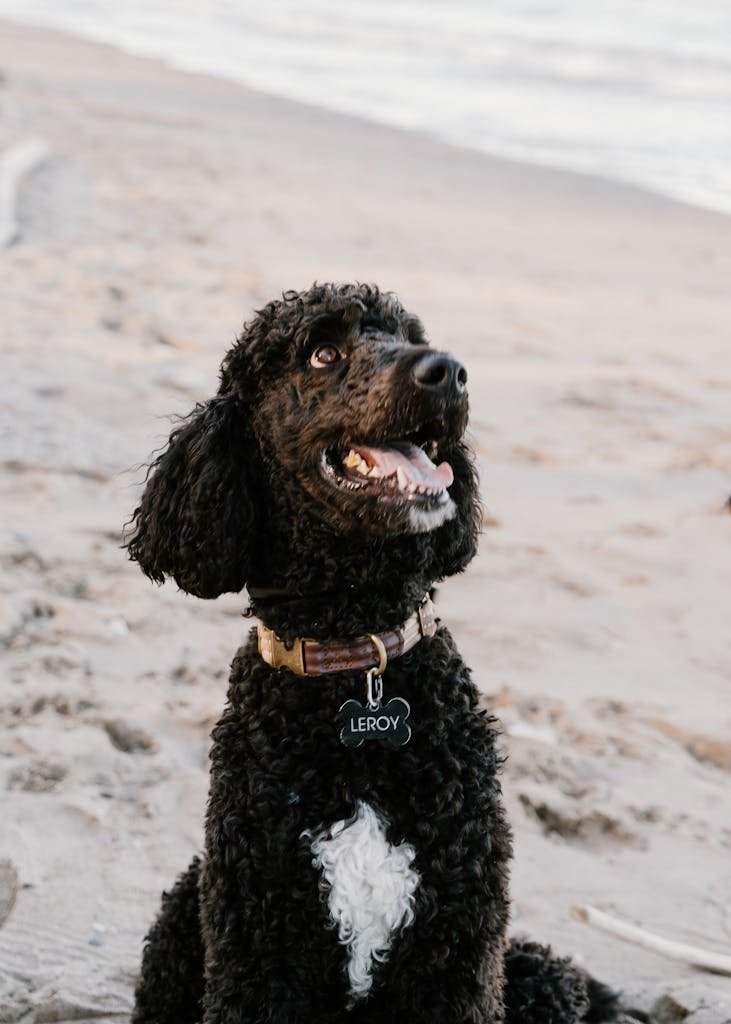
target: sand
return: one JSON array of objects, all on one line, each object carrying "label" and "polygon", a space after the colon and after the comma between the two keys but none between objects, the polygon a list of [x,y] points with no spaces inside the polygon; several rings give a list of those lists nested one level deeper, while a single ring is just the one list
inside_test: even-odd
[{"label": "sand", "polygon": [[376,280],[422,316],[434,343],[461,355],[470,373],[473,433],[488,511],[480,555],[467,574],[441,589],[437,603],[504,727],[505,793],[515,830],[514,928],[553,944],[626,992],[627,1002],[646,1013],[657,998],[668,994],[700,1024],[731,1020],[731,982],[626,944],[575,920],[571,908],[586,903],[674,940],[728,953],[731,942],[731,644],[729,628],[731,447],[731,220],[622,186],[484,157],[408,134],[265,96],[49,32],[4,25],[0,28],[0,147],[45,146],[46,157],[23,181],[14,243],[0,252],[2,295],[0,613],[2,652],[0,763],[0,1021],[126,1020],[142,941],[159,897],[201,843],[209,731],[223,704],[229,660],[246,631],[244,595],[205,603],[148,583],[118,548],[121,527],[135,503],[146,458],[168,436],[169,419],[213,393],[220,357],[252,309],[285,289],[328,279]]}]

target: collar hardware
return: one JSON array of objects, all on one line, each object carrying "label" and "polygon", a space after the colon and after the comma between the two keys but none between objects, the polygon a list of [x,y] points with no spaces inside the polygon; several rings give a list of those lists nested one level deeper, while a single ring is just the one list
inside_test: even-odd
[{"label": "collar hardware", "polygon": [[400,628],[376,634],[364,634],[347,641],[320,642],[309,638],[299,637],[288,643],[281,639],[261,621],[257,624],[259,653],[263,660],[275,669],[285,668],[299,676],[314,676],[335,672],[362,669],[375,669],[374,675],[382,675],[388,661],[405,653],[423,638],[435,635],[437,625],[433,603],[427,593],[419,607]]}]

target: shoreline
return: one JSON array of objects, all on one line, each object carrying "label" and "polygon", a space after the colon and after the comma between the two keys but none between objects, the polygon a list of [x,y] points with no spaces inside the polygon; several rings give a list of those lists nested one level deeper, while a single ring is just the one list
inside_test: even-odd
[{"label": "shoreline", "polygon": [[[380,131],[401,134],[481,160],[493,162],[507,172],[512,169],[517,174],[534,172],[536,179],[566,178],[565,187],[573,186],[582,191],[597,192],[604,190],[615,193],[615,197],[667,204],[710,216],[731,219],[731,213],[715,207],[696,203],[627,179],[611,177],[596,173],[579,171],[552,164],[511,157],[498,153],[443,139],[437,133],[389,124],[361,114],[340,111],[279,93],[267,91],[214,72],[189,68],[166,57],[145,55],[93,36],[0,16],[0,30],[11,29],[59,37],[68,41],[106,49],[126,58],[156,66],[161,73],[168,72],[218,84],[258,96],[263,100],[288,105],[308,112],[311,117],[339,119]],[[529,187],[537,187],[541,180],[528,181]]]},{"label": "shoreline", "polygon": [[480,554],[464,576],[439,587],[438,606],[503,732],[505,797],[515,834],[513,930],[552,944],[645,1007],[669,992],[703,1024],[721,1024],[731,1013],[728,984],[591,930],[570,916],[575,904],[595,906],[670,939],[722,951],[728,943],[731,735],[727,701],[731,664],[726,616],[731,518],[723,508],[731,486],[729,301],[730,219],[626,186],[509,162],[259,93],[49,30],[13,26],[2,31],[2,148],[32,136],[45,142],[50,155],[21,188],[17,241],[3,250],[4,374],[0,380],[1,496],[6,515],[0,534],[0,638],[7,670],[0,685],[1,781],[7,808],[0,855],[17,872],[15,903],[0,927],[0,964],[9,977],[0,1005],[14,1021],[126,1017],[143,938],[159,899],[199,846],[207,786],[208,737],[225,699],[227,666],[251,625],[241,620],[245,594],[204,602],[150,584],[119,548],[120,531],[137,499],[145,460],[169,435],[170,419],[214,392],[220,360],[249,312],[285,289],[328,279],[376,280],[422,317],[435,346],[453,351],[468,367],[474,443],[487,509]]}]

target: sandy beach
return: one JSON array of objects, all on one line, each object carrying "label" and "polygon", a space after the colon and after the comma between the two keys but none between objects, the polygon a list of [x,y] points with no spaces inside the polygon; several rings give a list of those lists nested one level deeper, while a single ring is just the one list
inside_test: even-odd
[{"label": "sandy beach", "polygon": [[515,832],[513,929],[553,945],[625,992],[625,1003],[652,1021],[730,1022],[731,978],[709,974],[619,940],[577,920],[572,908],[588,904],[672,940],[731,954],[731,415],[731,219],[608,182],[492,159],[421,137],[273,98],[51,32],[1,24],[0,34],[0,155],[23,142],[42,143],[46,156],[22,183],[16,241],[1,251],[0,496],[0,716],[0,1022],[126,1021],[144,936],[160,897],[202,842],[209,732],[223,705],[229,661],[248,630],[245,594],[206,603],[149,583],[119,548],[122,525],[135,505],[148,455],[168,437],[170,419],[215,391],[219,360],[252,310],[280,292],[319,280],[376,280],[422,317],[434,345],[457,353],[469,368],[473,434],[487,510],[480,555],[465,576],[440,588],[437,604],[504,729],[504,789]]}]

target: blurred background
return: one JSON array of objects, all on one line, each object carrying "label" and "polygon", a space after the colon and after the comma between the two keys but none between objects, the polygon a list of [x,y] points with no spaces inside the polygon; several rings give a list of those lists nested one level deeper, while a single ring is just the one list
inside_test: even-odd
[{"label": "blurred background", "polygon": [[731,9],[725,0],[709,0],[695,7],[679,0],[617,0],[610,4],[589,0],[458,0],[448,5],[432,0],[398,0],[343,4],[330,0],[281,0],[265,5],[238,0],[132,0],[119,6],[104,0],[2,0],[0,13],[31,23],[49,25],[121,47],[132,53],[160,57],[183,69],[211,73],[272,93],[407,129],[424,131],[448,142],[522,160],[626,180],[699,205],[731,212]]},{"label": "blurred background", "polygon": [[374,280],[422,317],[434,345],[457,353],[469,368],[472,430],[486,505],[481,552],[466,575],[439,588],[438,605],[503,728],[505,795],[515,830],[513,929],[550,942],[623,991],[641,1020],[721,1024],[731,1019],[731,982],[619,940],[576,919],[575,907],[589,905],[663,937],[723,954],[731,944],[731,634],[729,630],[731,447],[731,7],[725,2],[532,2],[250,3],[240,0],[105,3],[100,0],[0,0],[0,566],[0,791],[0,1021],[127,1020],[142,941],[160,896],[202,843],[209,734],[225,699],[228,664],[247,632],[245,593],[206,603],[149,583],[119,549],[121,529],[136,503],[148,458],[167,439],[172,419],[216,391],[219,360],[253,310],[288,288],[305,288],[314,280]]}]

